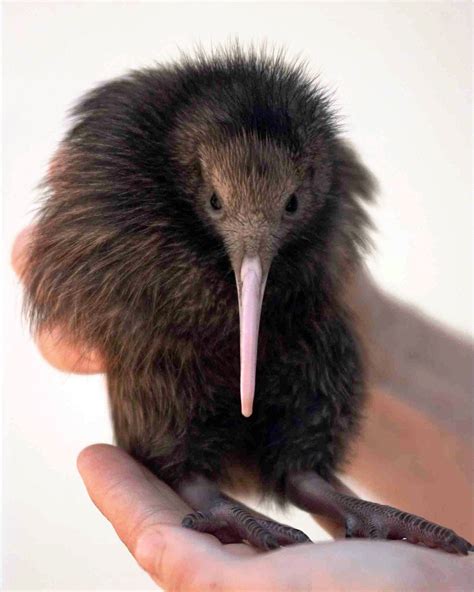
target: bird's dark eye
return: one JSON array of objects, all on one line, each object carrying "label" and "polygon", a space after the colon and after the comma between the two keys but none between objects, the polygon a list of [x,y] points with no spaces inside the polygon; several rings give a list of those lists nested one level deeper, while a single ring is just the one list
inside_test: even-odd
[{"label": "bird's dark eye", "polygon": [[298,200],[295,194],[291,195],[286,204],[285,208],[286,212],[291,213],[295,213],[298,208]]},{"label": "bird's dark eye", "polygon": [[215,210],[220,210],[222,207],[222,205],[219,199],[215,193],[214,193],[211,198],[210,201],[211,207]]}]

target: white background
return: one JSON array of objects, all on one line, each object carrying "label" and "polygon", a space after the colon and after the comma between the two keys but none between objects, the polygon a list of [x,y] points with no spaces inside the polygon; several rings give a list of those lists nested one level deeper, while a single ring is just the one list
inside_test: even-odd
[{"label": "white background", "polygon": [[[5,257],[17,231],[30,220],[36,195],[35,188],[66,126],[65,113],[79,95],[95,83],[123,73],[127,69],[174,57],[178,47],[189,49],[197,40],[208,46],[238,34],[240,39],[285,44],[290,56],[300,53],[335,93],[345,119],[346,131],[382,184],[378,204],[372,212],[379,231],[375,237],[377,250],[368,263],[381,285],[459,331],[472,334],[472,300],[471,73],[470,51],[471,3],[363,3],[120,4],[116,3],[35,4],[5,3],[3,29],[3,175]],[[99,441],[112,441],[103,378],[67,376],[52,369],[40,358],[20,318],[21,292],[11,271],[6,270],[5,361],[4,390],[3,527],[4,589],[135,589],[154,589],[153,583],[142,573],[87,497],[74,465],[76,456],[85,445]],[[316,531],[309,518],[296,512],[288,519],[314,535]]]}]

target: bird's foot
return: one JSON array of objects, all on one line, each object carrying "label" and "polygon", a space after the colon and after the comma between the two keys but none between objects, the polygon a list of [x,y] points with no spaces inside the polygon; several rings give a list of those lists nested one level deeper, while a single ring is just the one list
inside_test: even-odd
[{"label": "bird's foot", "polygon": [[308,471],[290,474],[287,485],[287,495],[298,507],[314,514],[327,517],[346,527],[346,537],[363,537],[377,539],[405,539],[412,543],[421,543],[429,547],[439,548],[451,553],[458,553],[466,555],[474,549],[470,543],[450,529],[429,521],[423,518],[397,509],[393,507],[363,500],[337,490],[314,471]]},{"label": "bird's foot", "polygon": [[469,542],[450,529],[429,521],[421,517],[402,511],[390,506],[375,503],[343,495],[342,506],[345,518],[346,538],[363,537],[379,539],[405,539],[412,543],[422,543],[428,547],[441,548],[448,552],[467,555],[469,551],[474,550]]},{"label": "bird's foot", "polygon": [[205,512],[197,512],[189,514],[181,521],[184,527],[214,535],[224,544],[246,542],[257,548],[264,550],[271,550],[283,546],[299,543],[311,542],[309,538],[302,532],[289,526],[259,516],[253,513],[247,508],[224,496],[218,496]]}]

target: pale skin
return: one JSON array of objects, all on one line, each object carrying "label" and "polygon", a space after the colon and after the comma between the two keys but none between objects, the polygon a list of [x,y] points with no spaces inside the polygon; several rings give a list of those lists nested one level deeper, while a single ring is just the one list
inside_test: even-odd
[{"label": "pale skin", "polygon": [[[201,591],[268,590],[276,591],[303,590],[349,591],[440,590],[466,591],[472,589],[474,580],[474,557],[457,556],[400,541],[340,540],[328,543],[296,545],[264,554],[244,544],[222,545],[216,538],[181,527],[181,520],[191,510],[171,489],[120,449],[107,445],[92,445],[80,453],[78,460],[78,468],[92,501],[109,521],[141,567],[165,590]],[[410,374],[419,376],[406,386],[402,379],[404,361],[401,355],[393,353],[389,362],[398,369],[394,372],[385,358],[375,370],[380,385],[370,397],[362,434],[357,443],[347,474],[382,501],[449,526],[468,539],[474,539],[474,524],[472,508],[472,431],[468,420],[461,424],[449,422],[439,400],[430,406],[421,387],[423,376],[436,374],[437,360],[421,355]],[[47,361],[59,370],[87,374],[105,372],[105,365],[99,352],[84,353],[83,349],[68,340],[58,327],[51,331],[44,331],[35,336],[38,348]],[[451,392],[443,390],[443,376],[447,386],[451,377],[445,373],[433,378],[452,405],[465,405],[464,418],[470,413],[470,380],[459,363],[456,372],[456,387]],[[22,276],[25,249],[34,228],[28,227],[18,234],[12,253],[12,262],[17,275]],[[470,359],[471,351],[468,345],[446,337],[446,349],[458,348],[460,358]],[[377,338],[386,345],[392,335],[383,335],[383,328],[371,318]],[[433,342],[444,343],[442,334],[433,328]],[[400,313],[391,303],[391,323]],[[388,315],[381,298],[379,304],[383,315]],[[387,351],[393,352],[397,345],[389,344]],[[407,337],[415,344],[414,334]]]}]

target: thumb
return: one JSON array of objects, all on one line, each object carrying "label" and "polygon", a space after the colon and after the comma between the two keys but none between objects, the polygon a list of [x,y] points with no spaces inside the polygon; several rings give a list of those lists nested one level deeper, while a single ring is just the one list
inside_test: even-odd
[{"label": "thumb", "polygon": [[228,557],[219,541],[210,535],[204,535],[181,527],[181,520],[191,510],[175,492],[122,450],[110,445],[100,444],[87,447],[78,457],[78,469],[92,501],[111,523],[118,535],[138,562],[163,589],[205,591],[215,589],[230,590],[226,583],[235,581],[238,558]]}]

